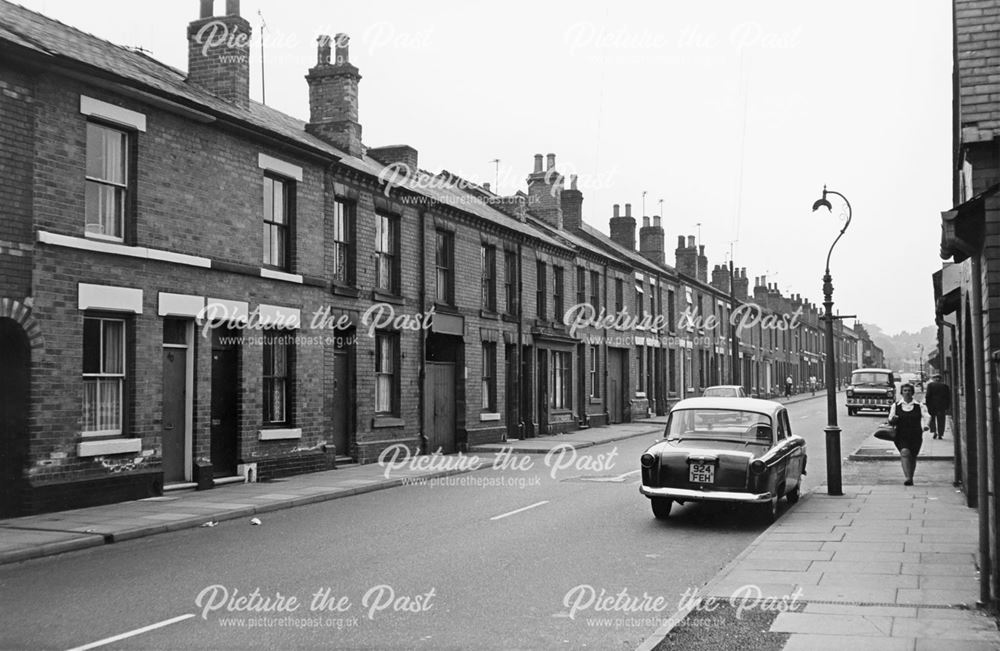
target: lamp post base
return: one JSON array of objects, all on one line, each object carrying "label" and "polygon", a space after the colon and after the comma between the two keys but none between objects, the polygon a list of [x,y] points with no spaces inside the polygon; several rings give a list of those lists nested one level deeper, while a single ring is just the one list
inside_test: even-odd
[{"label": "lamp post base", "polygon": [[840,435],[842,429],[835,425],[830,425],[824,428],[825,434],[828,495],[835,496],[842,496],[841,454]]}]

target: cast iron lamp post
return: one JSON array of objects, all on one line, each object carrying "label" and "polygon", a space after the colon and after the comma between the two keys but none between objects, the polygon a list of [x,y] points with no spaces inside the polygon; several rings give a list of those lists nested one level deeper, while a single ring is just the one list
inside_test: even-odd
[{"label": "cast iron lamp post", "polygon": [[850,224],[852,215],[850,203],[840,192],[828,191],[824,184],[822,197],[813,204],[814,212],[823,206],[832,212],[832,205],[827,199],[828,194],[839,196],[847,206],[847,220],[829,249],[823,280],[826,340],[825,344],[826,354],[826,376],[828,425],[825,429],[828,494],[835,496],[843,495],[842,486],[840,432],[837,417],[836,388],[836,361],[834,357],[833,325],[836,318],[833,313],[833,288],[830,270],[830,259],[833,249]]}]

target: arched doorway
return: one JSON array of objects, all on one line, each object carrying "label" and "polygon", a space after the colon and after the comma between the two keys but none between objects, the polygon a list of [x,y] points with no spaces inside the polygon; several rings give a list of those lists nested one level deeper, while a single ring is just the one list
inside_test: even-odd
[{"label": "arched doorway", "polygon": [[9,318],[0,317],[0,517],[10,517],[20,515],[28,454],[28,421],[30,366],[30,343],[27,335],[19,323]]}]

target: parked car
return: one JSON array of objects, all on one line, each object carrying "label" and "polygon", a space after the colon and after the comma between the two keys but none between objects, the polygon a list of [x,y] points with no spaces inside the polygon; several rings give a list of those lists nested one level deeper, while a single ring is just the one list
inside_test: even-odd
[{"label": "parked car", "polygon": [[862,409],[866,409],[889,412],[895,401],[896,391],[896,377],[890,369],[878,368],[864,368],[853,370],[850,384],[846,390],[846,400],[848,415],[852,416]]},{"label": "parked car", "polygon": [[703,392],[702,397],[739,397],[744,398],[749,396],[741,385],[717,385],[708,387]]},{"label": "parked car", "polygon": [[667,519],[674,503],[719,501],[746,504],[757,508],[765,521],[772,522],[777,516],[778,501],[785,496],[790,504],[798,501],[806,468],[807,455],[805,439],[793,434],[786,408],[778,402],[748,398],[724,398],[703,397],[682,400],[671,410],[663,439],[647,449],[640,459],[642,478],[640,492],[650,499],[654,517]]}]

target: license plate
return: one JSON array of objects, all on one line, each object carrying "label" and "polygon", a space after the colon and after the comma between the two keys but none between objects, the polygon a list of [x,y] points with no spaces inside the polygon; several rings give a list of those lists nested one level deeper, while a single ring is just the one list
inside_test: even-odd
[{"label": "license plate", "polygon": [[713,464],[701,463],[691,463],[689,471],[689,480],[693,483],[714,483],[714,475],[715,467]]}]

